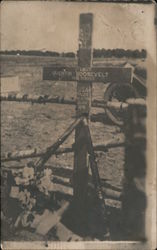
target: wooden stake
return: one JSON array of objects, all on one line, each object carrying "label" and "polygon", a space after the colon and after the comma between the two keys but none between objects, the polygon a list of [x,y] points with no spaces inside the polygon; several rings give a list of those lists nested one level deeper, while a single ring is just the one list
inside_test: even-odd
[{"label": "wooden stake", "polygon": [[109,238],[110,232],[109,234],[109,229],[107,221],[107,217],[105,201],[105,195],[102,189],[101,181],[97,164],[95,156],[94,149],[93,145],[89,128],[87,123],[84,118],[84,123],[86,134],[87,141],[87,145],[89,156],[90,165],[92,174],[93,181],[95,186],[96,194],[98,198],[100,205],[100,212],[102,217],[102,221],[104,224],[104,237]]}]

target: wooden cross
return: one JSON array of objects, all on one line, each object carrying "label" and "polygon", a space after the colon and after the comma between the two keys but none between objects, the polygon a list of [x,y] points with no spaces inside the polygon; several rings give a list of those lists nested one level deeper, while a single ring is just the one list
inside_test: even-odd
[{"label": "wooden cross", "polygon": [[131,81],[132,70],[131,67],[124,67],[126,68],[118,67],[92,67],[92,42],[93,20],[93,13],[87,13],[85,14],[80,14],[80,21],[79,42],[78,65],[75,67],[65,67],[57,65],[52,66],[43,68],[43,80],[64,81],[75,81],[78,83],[77,88],[77,115],[82,115],[83,113],[88,115],[91,101],[91,95],[89,89],[89,85],[91,86],[92,82],[117,83],[117,84],[124,83],[130,83]]},{"label": "wooden cross", "polygon": [[[131,83],[132,68],[106,67],[92,67],[92,42],[93,20],[93,13],[87,13],[85,14],[80,14],[79,46],[78,61],[78,67],[61,67],[57,65],[50,67],[45,67],[43,70],[43,80],[64,81],[77,81],[77,100],[76,115],[79,116],[85,115],[88,121],[90,114],[91,102],[92,96],[92,82],[117,83]],[[87,185],[88,171],[88,153],[87,144],[85,140],[86,136],[86,130],[83,121],[77,128],[75,132],[75,142],[74,165],[74,196],[79,203],[79,206],[83,205],[86,200]]]}]

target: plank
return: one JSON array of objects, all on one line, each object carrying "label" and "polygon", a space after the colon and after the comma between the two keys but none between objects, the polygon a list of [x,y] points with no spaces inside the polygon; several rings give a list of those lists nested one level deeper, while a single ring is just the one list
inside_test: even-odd
[{"label": "plank", "polygon": [[74,233],[70,230],[64,225],[60,222],[57,224],[56,233],[57,231],[57,235],[61,242],[62,241],[68,242],[71,241],[80,241],[83,239],[80,236]]},{"label": "plank", "polygon": [[88,67],[88,65],[85,66],[87,67],[75,67],[77,68],[71,67],[51,67],[44,67],[43,70],[43,80],[62,81],[77,81],[90,82],[88,81],[95,82],[102,82],[106,83],[110,82],[115,83],[129,83],[131,82],[132,70],[131,68],[113,67]]},{"label": "plank", "polygon": [[59,209],[55,212],[52,212],[48,210],[46,210],[44,215],[39,223],[38,225],[37,223],[36,233],[43,235],[46,235],[50,229],[54,227],[61,219],[64,212],[68,209],[69,205],[69,202],[65,202],[65,204]]}]

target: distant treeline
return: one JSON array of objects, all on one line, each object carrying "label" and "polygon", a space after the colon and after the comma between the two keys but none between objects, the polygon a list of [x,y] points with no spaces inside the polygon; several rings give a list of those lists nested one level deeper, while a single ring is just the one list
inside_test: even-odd
[{"label": "distant treeline", "polygon": [[97,58],[102,57],[106,58],[115,57],[119,58],[126,57],[131,58],[129,57],[134,58],[146,58],[147,54],[145,49],[139,50],[133,50],[127,49],[129,50],[120,49],[116,48],[118,49],[94,49],[93,52],[93,57]]},{"label": "distant treeline", "polygon": [[[129,50],[120,49],[116,48],[118,49],[94,49],[93,52],[93,57],[96,58],[106,58],[115,57],[120,58],[124,57],[133,58],[146,58],[147,54],[145,49],[139,50],[133,50],[127,49]],[[67,57],[76,58],[74,57],[78,56],[79,53],[78,50],[76,55],[74,52],[64,52],[60,53],[53,51],[49,51],[31,50],[27,51],[23,50],[9,50],[11,51],[5,50],[7,51],[0,51],[0,54],[3,55],[18,55],[37,56],[43,56],[62,57]]]}]

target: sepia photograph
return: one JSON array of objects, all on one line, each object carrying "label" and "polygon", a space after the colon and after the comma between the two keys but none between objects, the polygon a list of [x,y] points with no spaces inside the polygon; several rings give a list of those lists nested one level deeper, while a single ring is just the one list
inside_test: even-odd
[{"label": "sepia photograph", "polygon": [[140,249],[155,250],[156,246],[156,94],[157,90],[156,79],[156,8],[153,2],[134,3],[105,1],[40,1],[2,1],[0,8],[1,15],[0,38],[1,126],[1,238],[2,249]]}]

